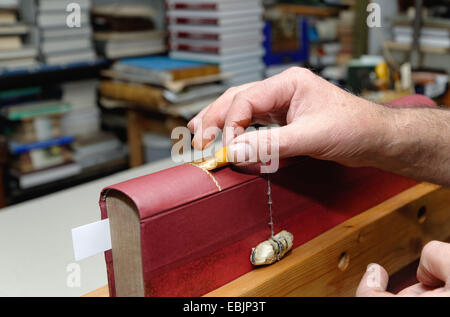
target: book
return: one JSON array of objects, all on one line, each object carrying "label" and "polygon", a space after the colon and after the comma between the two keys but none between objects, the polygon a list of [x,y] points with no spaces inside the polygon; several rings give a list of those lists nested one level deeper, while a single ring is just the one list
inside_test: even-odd
[{"label": "book", "polygon": [[168,101],[175,104],[179,103],[183,103],[193,101],[200,98],[207,97],[213,95],[218,95],[224,92],[227,88],[224,84],[215,83],[211,84],[207,83],[207,84],[196,85],[190,86],[186,88],[180,92],[176,92],[165,89],[163,92],[163,97]]},{"label": "book", "polygon": [[29,118],[22,120],[19,125],[17,125],[10,137],[11,141],[17,142],[20,144],[29,144],[39,142],[45,142],[49,140],[57,138],[61,138],[63,135],[61,124],[61,114],[54,114],[52,115],[40,116]]},{"label": "book", "polygon": [[36,57],[38,52],[36,48],[32,46],[24,46],[23,48],[17,49],[4,51],[0,51],[0,62],[7,60],[22,58],[34,58]]},{"label": "book", "polygon": [[98,52],[108,58],[113,59],[135,56],[156,54],[166,52],[166,47],[164,41],[162,37],[158,38],[151,38],[136,40],[131,39],[127,41],[112,41],[110,40],[104,41],[96,40],[96,47]]},{"label": "book", "polygon": [[0,25],[0,36],[15,35],[24,35],[28,33],[29,29],[30,28],[26,25],[22,23],[15,23],[17,24],[7,25]]},{"label": "book", "polygon": [[[252,248],[271,237],[267,199],[267,176],[236,171],[228,166],[207,174],[201,168],[188,164],[179,166],[107,187],[100,194],[101,219],[109,218],[112,249],[105,253],[108,276],[108,284],[111,296],[202,296],[254,269],[249,259]],[[348,168],[335,163],[305,158],[298,158],[283,162],[280,169],[270,176],[273,207],[274,233],[285,229],[293,234],[295,248],[348,219],[415,185],[416,181],[370,168]]]},{"label": "book", "polygon": [[[244,15],[238,14],[237,17],[231,15],[225,18],[217,17],[207,17],[209,16],[201,17],[178,17],[170,16],[166,17],[166,23],[171,24],[186,25],[199,26],[203,26],[204,28],[217,26],[218,27],[228,27],[232,26],[246,23],[251,24],[257,24],[261,21],[261,17],[257,15]],[[254,14],[255,12],[251,13]]]},{"label": "book", "polygon": [[89,136],[79,137],[77,139],[72,146],[74,153],[74,161],[78,163],[83,169],[92,168],[92,167],[125,158],[128,154],[128,147],[123,145],[113,133],[101,132]]},{"label": "book", "polygon": [[204,0],[167,0],[166,3],[166,9],[173,10],[202,10],[231,11],[242,10],[254,7],[260,5],[261,0],[248,0],[244,1],[234,0]]},{"label": "book", "polygon": [[199,33],[179,32],[169,33],[169,42],[180,43],[191,45],[227,46],[234,45],[239,45],[244,44],[249,41],[254,42],[263,42],[263,34],[256,29],[254,30],[242,30],[235,33],[228,34],[226,33],[219,34],[215,33]]},{"label": "book", "polygon": [[70,53],[61,53],[53,54],[46,56],[44,60],[46,64],[52,65],[67,64],[83,62],[94,62],[97,58],[97,57],[93,49],[86,49],[84,50],[77,50]]},{"label": "book", "polygon": [[131,40],[133,41],[151,39],[163,39],[164,35],[164,31],[154,30],[152,31],[138,31],[116,32],[95,32],[94,36],[95,40],[102,41],[117,41],[121,42],[122,41],[127,42]]},{"label": "book", "polygon": [[158,13],[151,7],[146,5],[130,4],[125,5],[119,4],[106,4],[102,5],[98,5],[94,6],[92,10],[92,14],[97,15],[117,17],[145,18],[150,19],[154,17]]},{"label": "book", "polygon": [[48,140],[29,143],[21,143],[13,141],[9,142],[9,149],[12,154],[16,155],[28,152],[32,150],[37,149],[46,148],[56,146],[62,146],[70,144],[74,141],[74,137],[70,136],[64,136],[62,137]]},{"label": "book", "polygon": [[202,61],[208,63],[218,63],[222,64],[227,62],[231,63],[238,60],[249,58],[261,59],[264,54],[264,49],[260,46],[252,46],[244,48],[246,49],[239,48],[237,53],[231,54],[227,54],[223,55],[215,54],[201,53],[185,51],[170,51],[169,56],[175,59],[182,59],[196,61]]},{"label": "book", "polygon": [[100,130],[101,122],[101,116],[99,108],[87,108],[77,109],[72,106],[72,110],[63,116],[61,120],[61,125],[62,131],[64,135],[72,135],[77,137],[87,135],[92,135],[97,134]]},{"label": "book", "polygon": [[21,69],[28,69],[37,67],[40,65],[36,60],[35,58],[19,58],[17,59],[11,59],[0,61],[0,69],[12,70]]},{"label": "book", "polygon": [[249,4],[248,8],[244,9],[238,9],[229,11],[221,10],[201,10],[197,9],[189,10],[184,9],[182,10],[168,10],[166,13],[168,19],[177,21],[178,23],[189,24],[229,24],[228,20],[236,20],[241,19],[245,21],[250,21],[256,19],[262,15],[263,11],[261,7],[257,5],[255,1],[253,5]]},{"label": "book", "polygon": [[71,104],[73,110],[87,109],[96,108],[97,92],[97,87],[99,83],[99,79],[90,79],[88,80],[82,80],[69,82],[62,84],[62,98]]},{"label": "book", "polygon": [[70,150],[65,146],[55,146],[47,148],[31,150],[30,152],[20,154],[14,158],[11,162],[11,167],[21,173],[28,173],[44,169],[71,162],[72,160],[72,154]]},{"label": "book", "polygon": [[152,79],[153,82],[157,84],[162,84],[167,81],[173,81],[192,78],[219,74],[220,70],[218,66],[200,62],[196,62],[178,59],[175,59],[163,56],[155,56],[151,57],[147,57],[131,59],[124,59],[113,65],[113,69],[119,72],[146,76]]},{"label": "book", "polygon": [[[37,26],[44,29],[49,28],[47,29],[56,28],[67,28],[67,24],[66,20],[67,18],[67,14],[63,14],[60,12],[52,13],[54,12],[43,12],[37,16],[35,22]],[[80,19],[80,25],[90,25],[90,15],[86,12],[81,12]]]},{"label": "book", "polygon": [[16,23],[17,21],[17,14],[16,9],[2,9],[0,6],[0,24],[3,25],[11,25]]},{"label": "book", "polygon": [[41,30],[41,38],[44,43],[48,40],[68,40],[74,38],[84,37],[85,38],[90,38],[92,35],[92,29],[89,27],[82,27],[78,28],[65,28],[49,29],[45,29]]},{"label": "book", "polygon": [[18,1],[20,0],[2,0],[2,2],[0,4],[0,9],[15,10],[17,9],[19,4]]},{"label": "book", "polygon": [[181,41],[177,42],[172,40],[169,44],[170,50],[180,52],[190,52],[202,54],[209,54],[214,56],[216,55],[223,56],[230,55],[234,55],[260,49],[261,45],[257,43],[251,44],[246,44],[249,42],[245,42],[240,45],[235,45],[229,46],[218,44],[209,43],[211,45],[198,43],[184,43]]},{"label": "book", "polygon": [[70,110],[71,106],[63,101],[57,100],[52,100],[54,101],[35,102],[13,106],[4,107],[2,110],[2,113],[7,119],[15,121],[20,120],[41,116],[45,116],[57,114],[62,114]]},{"label": "book", "polygon": [[47,100],[56,100],[61,98],[61,89],[57,86],[42,87],[40,86],[35,86],[33,87],[29,87],[10,90],[5,90],[0,92],[0,106],[10,106],[28,103],[36,103],[40,101]]},{"label": "book", "polygon": [[94,154],[88,157],[81,159],[79,159],[75,153],[74,158],[76,163],[80,165],[84,171],[93,169],[97,167],[101,168],[102,167],[109,167],[110,165],[114,166],[115,164],[119,162],[122,164],[127,164],[127,158],[129,151],[127,146],[122,145],[118,148],[113,150],[102,152],[103,153]]},{"label": "book", "polygon": [[10,170],[10,174],[17,179],[19,184],[20,188],[25,189],[31,188],[48,183],[76,175],[80,173],[82,169],[78,164],[72,162],[41,170],[28,173],[21,173],[13,169]]},{"label": "book", "polygon": [[248,32],[251,30],[262,30],[263,26],[262,21],[258,21],[254,22],[250,22],[246,21],[245,23],[231,25],[226,27],[222,26],[208,26],[206,27],[202,25],[169,24],[167,27],[170,34],[175,35],[178,37],[188,36],[191,35],[191,37],[202,37],[218,39],[226,36],[233,37],[244,32]]},{"label": "book", "polygon": [[101,132],[94,135],[81,137],[78,137],[72,146],[74,153],[75,157],[79,160],[85,159],[87,157],[97,154],[113,151],[121,147],[122,144],[113,134],[105,132]]},{"label": "book", "polygon": [[[38,4],[38,8],[39,12],[52,11],[66,12],[67,7],[70,3],[74,3],[73,2],[72,0],[39,0]],[[76,2],[80,7],[82,11],[86,11],[90,9],[91,7],[91,1],[89,0],[77,0]]]},{"label": "book", "polygon": [[192,85],[198,85],[202,84],[213,83],[226,79],[230,76],[225,73],[216,74],[197,77],[193,77],[188,79],[183,79],[175,81],[166,81],[162,83],[157,82],[152,78],[148,76],[144,75],[124,72],[120,72],[113,70],[105,70],[100,73],[106,78],[110,78],[115,80],[126,81],[143,84],[155,85],[161,88],[164,88],[177,93]]},{"label": "book", "polygon": [[155,25],[153,19],[155,12],[153,9],[148,6],[130,5],[120,5],[104,5],[94,6],[92,13],[92,17],[93,27],[95,31],[134,31],[155,30]]},{"label": "book", "polygon": [[67,39],[62,39],[46,40],[41,43],[41,52],[46,55],[56,54],[60,53],[71,52],[75,50],[88,50],[92,48],[92,42],[90,37],[82,36],[80,37],[74,37]]},{"label": "book", "polygon": [[112,99],[126,101],[139,105],[146,106],[157,109],[157,108],[165,106],[167,102],[163,97],[163,89],[146,85],[135,83],[131,83],[115,81],[109,81],[105,80],[100,82],[99,90],[100,94],[104,97]]}]

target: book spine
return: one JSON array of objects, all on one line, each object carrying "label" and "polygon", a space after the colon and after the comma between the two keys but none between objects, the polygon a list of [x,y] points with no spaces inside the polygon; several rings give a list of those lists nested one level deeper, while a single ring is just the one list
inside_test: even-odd
[{"label": "book spine", "polygon": [[119,82],[105,81],[101,81],[99,88],[100,94],[105,97],[120,100],[126,101],[143,105],[151,107],[155,107],[165,106],[167,103],[163,97],[163,90],[161,89],[143,85],[130,84]]},{"label": "book spine", "polygon": [[172,70],[170,71],[172,78],[174,81],[193,78],[198,77],[200,77],[212,75],[216,75],[220,73],[220,68],[216,65],[207,65],[205,66],[198,67],[176,70]]}]

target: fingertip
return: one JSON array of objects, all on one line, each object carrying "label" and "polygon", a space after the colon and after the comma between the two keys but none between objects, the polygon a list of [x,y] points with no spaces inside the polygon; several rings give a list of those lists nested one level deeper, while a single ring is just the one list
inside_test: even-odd
[{"label": "fingertip", "polygon": [[197,116],[190,120],[187,126],[191,132],[191,133],[195,133],[198,127],[201,122],[201,118],[200,118]]},{"label": "fingertip", "polygon": [[386,292],[387,284],[388,286],[389,277],[387,272],[380,264],[372,263],[367,266],[366,272],[365,272],[357,289],[356,294],[357,297],[362,297],[385,296],[392,296],[393,294]]},{"label": "fingertip", "polygon": [[445,285],[449,281],[450,271],[450,244],[438,241],[429,241],[424,247],[422,251],[418,269],[416,274],[418,281],[429,287],[439,287]]}]

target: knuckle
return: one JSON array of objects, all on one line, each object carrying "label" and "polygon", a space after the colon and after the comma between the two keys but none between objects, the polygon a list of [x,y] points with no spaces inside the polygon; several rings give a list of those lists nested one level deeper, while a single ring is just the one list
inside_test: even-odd
[{"label": "knuckle", "polygon": [[234,86],[229,88],[224,92],[224,95],[233,95],[238,91],[239,87],[238,86]]},{"label": "knuckle", "polygon": [[247,93],[246,95],[245,91],[241,91],[237,93],[236,93],[233,99],[234,102],[240,102],[245,101]]},{"label": "knuckle", "polygon": [[303,67],[296,66],[294,66],[287,69],[288,74],[289,73],[298,75],[299,74],[308,74],[312,72],[308,69]]}]

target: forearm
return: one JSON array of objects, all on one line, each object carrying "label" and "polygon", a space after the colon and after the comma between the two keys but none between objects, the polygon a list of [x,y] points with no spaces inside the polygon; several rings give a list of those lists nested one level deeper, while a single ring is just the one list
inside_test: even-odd
[{"label": "forearm", "polygon": [[370,153],[373,158],[371,165],[381,169],[389,171],[413,178],[447,186],[450,186],[450,111],[442,109],[423,108],[394,109],[383,106],[380,119],[384,122],[378,126],[383,129],[382,136],[378,141],[376,153]]}]

